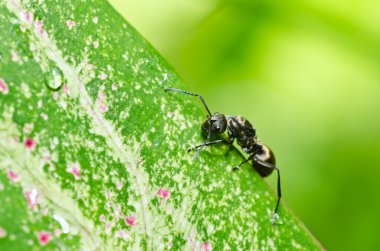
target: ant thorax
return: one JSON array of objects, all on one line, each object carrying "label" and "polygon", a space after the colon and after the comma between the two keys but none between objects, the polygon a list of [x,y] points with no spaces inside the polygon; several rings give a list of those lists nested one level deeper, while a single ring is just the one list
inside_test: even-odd
[{"label": "ant thorax", "polygon": [[229,130],[230,137],[234,138],[237,140],[237,144],[241,146],[243,151],[247,153],[251,153],[257,146],[261,144],[256,134],[256,130],[255,130],[250,122],[245,118],[241,116],[229,116],[231,117],[227,117],[227,122]]}]

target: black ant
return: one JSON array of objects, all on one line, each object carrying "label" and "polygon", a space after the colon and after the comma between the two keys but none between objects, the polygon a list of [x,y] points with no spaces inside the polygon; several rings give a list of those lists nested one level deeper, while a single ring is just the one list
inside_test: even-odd
[{"label": "black ant", "polygon": [[[277,172],[277,200],[272,219],[272,224],[275,224],[276,220],[278,217],[277,213],[281,196],[280,170],[275,164],[275,158],[273,153],[270,148],[260,142],[252,125],[247,119],[241,116],[226,116],[220,113],[211,113],[204,100],[200,95],[186,91],[174,88],[166,88],[165,91],[169,91],[181,93],[198,97],[201,102],[208,113],[208,118],[202,123],[201,130],[207,134],[207,140],[200,145],[188,149],[188,152],[198,149],[193,159],[194,161],[202,149],[207,146],[223,143],[232,144],[235,139],[245,153],[249,154],[249,157],[238,165],[233,168],[234,171],[238,170],[242,164],[252,160],[252,164],[255,170],[259,173],[261,177],[265,177],[271,174],[275,169]],[[212,136],[224,133],[227,129],[228,139],[219,139],[214,141],[210,141]]]}]

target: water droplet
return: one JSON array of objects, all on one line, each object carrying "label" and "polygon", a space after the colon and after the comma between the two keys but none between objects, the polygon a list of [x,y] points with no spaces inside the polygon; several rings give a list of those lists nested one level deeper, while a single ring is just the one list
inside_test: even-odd
[{"label": "water droplet", "polygon": [[62,72],[59,68],[55,67],[52,67],[46,77],[46,83],[49,89],[56,90],[58,90],[63,84],[64,79],[63,76]]},{"label": "water droplet", "polygon": [[278,219],[279,219],[279,215],[276,213],[274,213],[271,220],[273,226],[274,225],[276,224]]}]

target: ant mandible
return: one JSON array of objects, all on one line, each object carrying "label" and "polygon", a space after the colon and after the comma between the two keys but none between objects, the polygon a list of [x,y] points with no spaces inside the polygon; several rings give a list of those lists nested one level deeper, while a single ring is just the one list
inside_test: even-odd
[{"label": "ant mandible", "polygon": [[[204,100],[200,95],[186,91],[174,88],[166,88],[165,91],[177,92],[180,93],[194,96],[199,98],[208,113],[208,117],[202,124],[201,128],[207,135],[206,141],[199,145],[188,149],[188,152],[198,149],[193,159],[194,161],[202,149],[206,146],[214,145],[223,143],[228,144],[232,144],[235,139],[245,153],[249,154],[248,158],[233,168],[234,171],[238,170],[240,166],[249,161],[252,160],[252,164],[254,168],[259,174],[261,177],[265,177],[271,174],[275,169],[277,172],[277,200],[272,219],[272,224],[275,224],[278,217],[277,213],[281,197],[281,191],[280,172],[279,168],[275,165],[276,161],[273,153],[269,147],[261,143],[256,134],[256,131],[248,120],[241,116],[226,116],[220,113],[211,113]],[[227,129],[228,139],[219,139],[214,141],[210,141],[213,135],[218,135],[224,133]]]}]

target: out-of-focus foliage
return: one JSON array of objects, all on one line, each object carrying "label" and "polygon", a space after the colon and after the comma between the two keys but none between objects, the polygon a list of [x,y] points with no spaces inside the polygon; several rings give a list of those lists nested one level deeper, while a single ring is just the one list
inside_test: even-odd
[{"label": "out-of-focus foliage", "polygon": [[380,2],[368,1],[217,1],[140,0],[120,1],[112,0],[117,9],[126,16],[171,63],[185,80],[192,85],[191,89],[202,94],[213,111],[244,115],[255,122],[260,138],[274,149],[283,174],[284,199],[329,250],[380,250],[380,242],[377,237],[380,224],[380,191],[378,181],[380,170],[377,159],[380,148],[380,121],[379,117],[380,99],[380,17],[378,13]]}]

